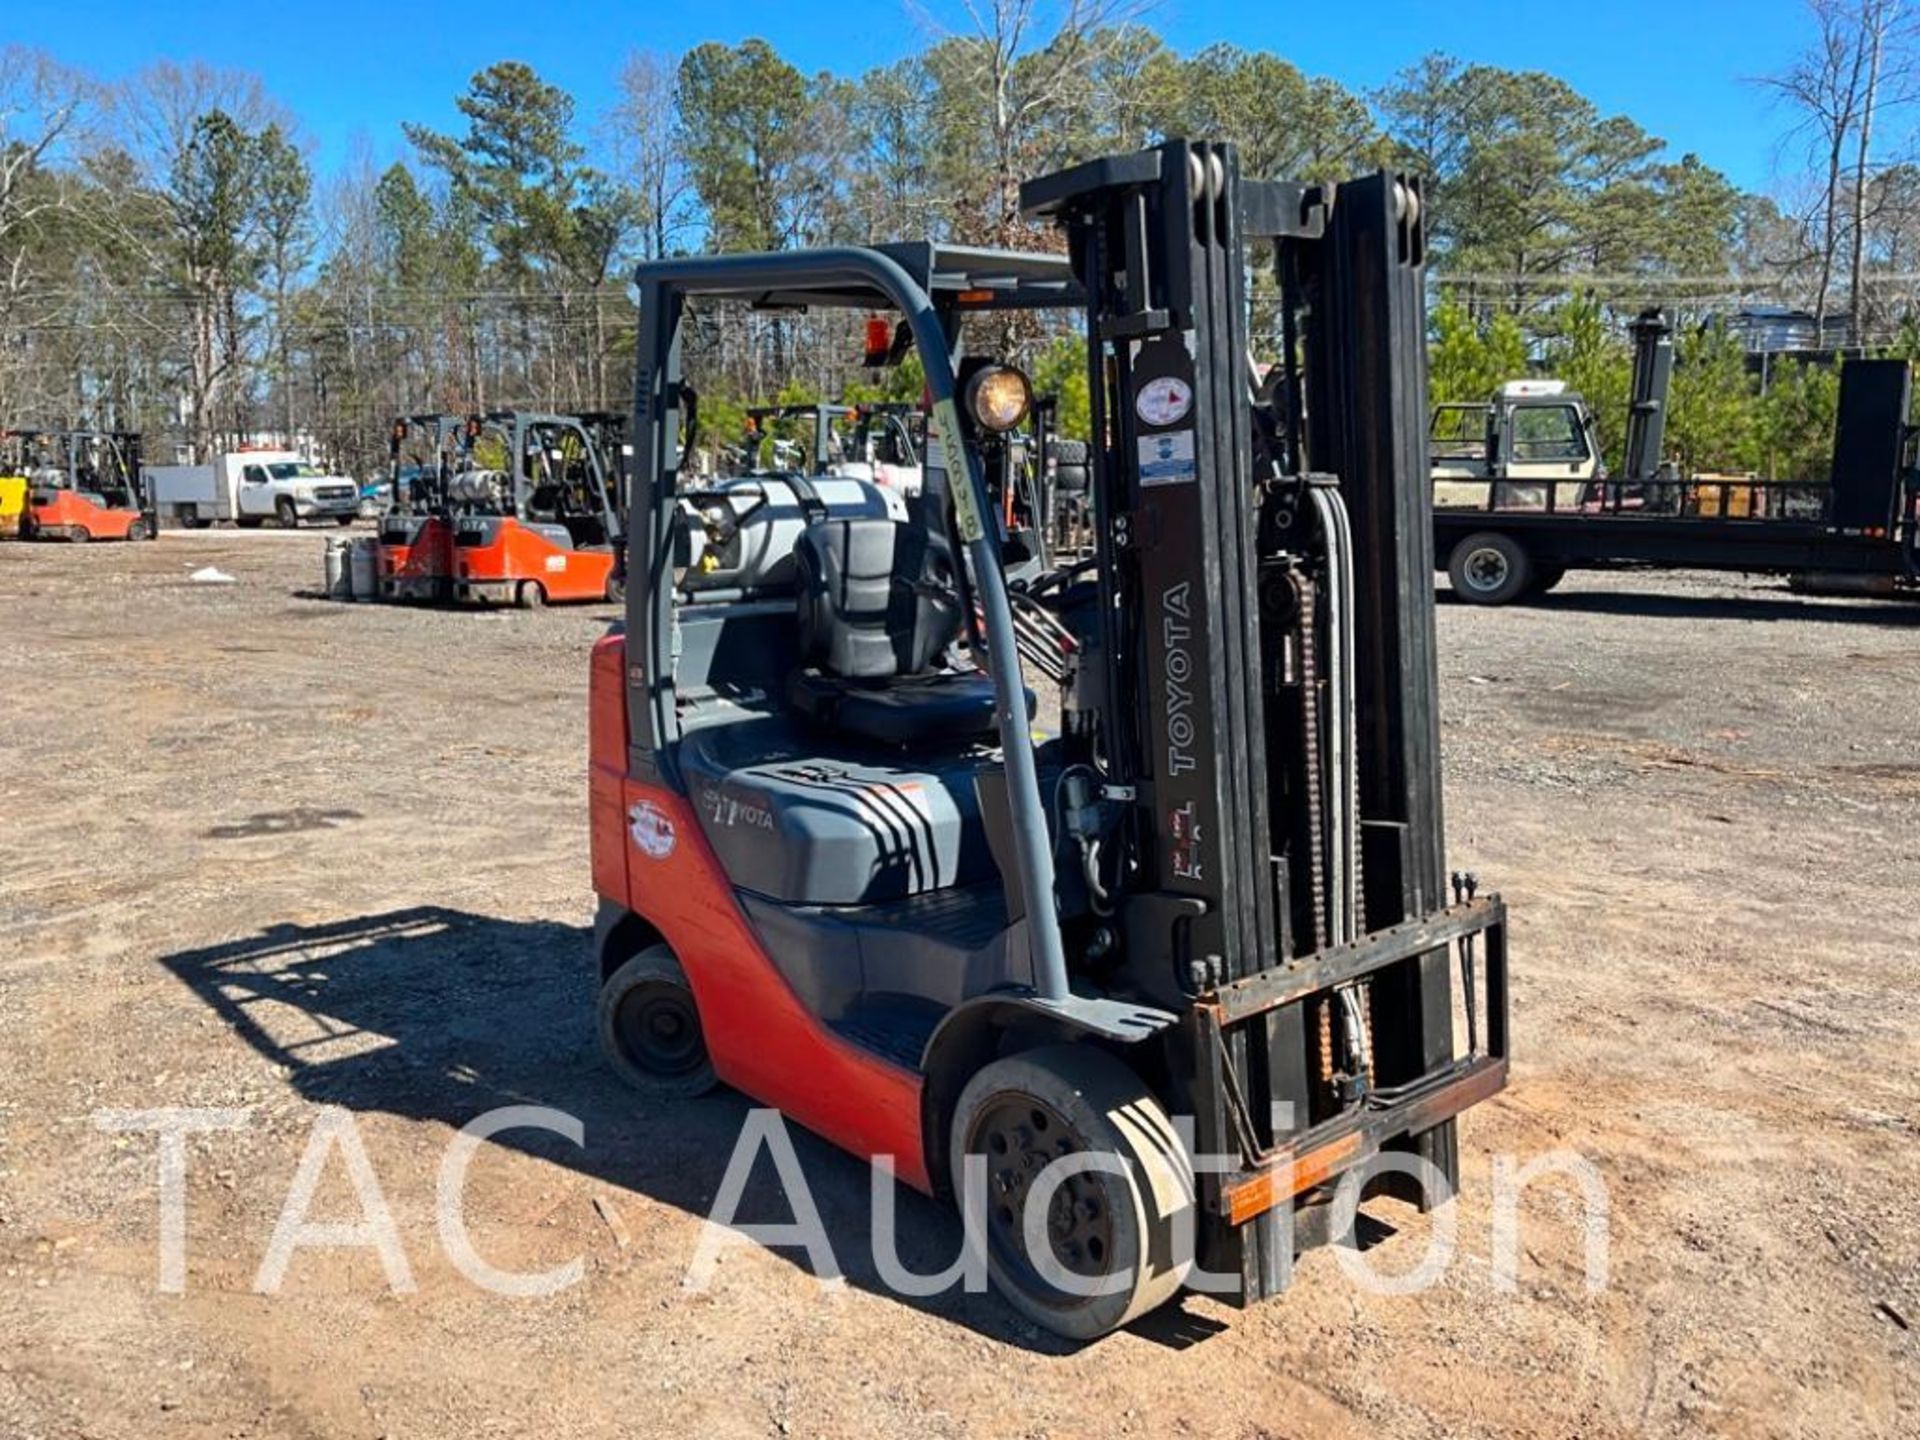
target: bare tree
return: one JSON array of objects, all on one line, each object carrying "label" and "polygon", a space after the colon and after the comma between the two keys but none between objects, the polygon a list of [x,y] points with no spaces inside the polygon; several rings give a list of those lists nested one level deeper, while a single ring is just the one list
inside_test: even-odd
[{"label": "bare tree", "polygon": [[604,123],[604,143],[611,153],[611,169],[629,185],[639,201],[638,225],[647,258],[663,257],[685,221],[690,189],[684,166],[674,142],[679,57],[662,52],[634,50],[625,58],[617,79],[620,98]]},{"label": "bare tree", "polygon": [[1145,0],[1061,0],[1055,5],[1038,0],[961,0],[970,31],[949,31],[957,43],[945,47],[944,63],[984,107],[985,148],[991,186],[990,241],[1001,246],[1015,244],[1021,230],[1018,195],[1020,181],[1039,167],[1042,137],[1050,132],[1056,142],[1066,140],[1072,129],[1069,117],[1086,108],[1090,77],[1112,48],[1129,41],[1127,27],[1151,7]]},{"label": "bare tree", "polygon": [[[47,214],[67,206],[72,189],[64,152],[81,130],[93,97],[92,86],[81,76],[42,53],[16,44],[0,48],[0,335],[5,334],[34,281],[29,233]],[[11,365],[0,359],[0,418],[11,413],[14,388]],[[0,357],[11,347],[0,346]]]},{"label": "bare tree", "polygon": [[1850,338],[1859,343],[1863,322],[1862,278],[1865,262],[1865,215],[1877,120],[1887,108],[1909,99],[1912,68],[1907,55],[1901,0],[1807,0],[1816,35],[1807,49],[1783,74],[1762,81],[1798,116],[1787,138],[1803,143],[1820,179],[1816,209],[1805,221],[1809,248],[1818,259],[1814,310],[1817,328],[1823,333],[1843,243],[1849,247]]}]

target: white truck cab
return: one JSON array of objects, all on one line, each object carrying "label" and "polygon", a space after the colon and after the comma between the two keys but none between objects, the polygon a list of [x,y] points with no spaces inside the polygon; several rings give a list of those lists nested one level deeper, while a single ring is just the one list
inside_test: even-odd
[{"label": "white truck cab", "polygon": [[351,478],[331,474],[294,452],[279,450],[243,450],[223,453],[208,465],[146,467],[145,474],[159,515],[193,529],[226,519],[247,528],[272,520],[289,529],[309,520],[350,525],[359,511],[359,488]]},{"label": "white truck cab", "polygon": [[1592,416],[1583,399],[1557,380],[1524,380],[1505,383],[1489,402],[1445,403],[1433,408],[1429,437],[1435,508],[1546,509],[1549,485],[1559,487],[1554,497],[1557,509],[1575,505],[1587,484],[1605,478]]}]

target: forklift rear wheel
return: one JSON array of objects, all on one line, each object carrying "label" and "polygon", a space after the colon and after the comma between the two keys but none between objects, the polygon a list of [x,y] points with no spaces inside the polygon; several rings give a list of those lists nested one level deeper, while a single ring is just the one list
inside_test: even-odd
[{"label": "forklift rear wheel", "polygon": [[710,1091],[718,1083],[706,1049],[695,1000],[680,967],[667,946],[656,943],[627,960],[601,988],[598,1007],[598,1030],[602,1049],[613,1069],[632,1087],[657,1100],[692,1098]]},{"label": "forklift rear wheel", "polygon": [[1454,593],[1468,603],[1487,605],[1505,604],[1524,594],[1532,583],[1533,569],[1530,558],[1519,544],[1509,536],[1495,532],[1480,532],[1463,539],[1454,549],[1449,566],[1449,576]]},{"label": "forklift rear wheel", "polygon": [[282,498],[276,505],[277,522],[282,529],[296,529],[299,523],[297,511],[292,501]]},{"label": "forklift rear wheel", "polygon": [[90,532],[84,527],[75,526],[69,533],[70,543],[77,544],[88,543],[92,538]]},{"label": "forklift rear wheel", "polygon": [[530,611],[544,609],[547,597],[544,587],[538,581],[522,581],[516,591],[516,603],[519,608]]},{"label": "forklift rear wheel", "polygon": [[[1028,1319],[1071,1340],[1093,1340],[1169,1301],[1182,1286],[1193,1255],[1175,1253],[1175,1218],[1196,1203],[1192,1166],[1165,1110],[1135,1073],[1117,1058],[1087,1046],[1063,1045],[1028,1051],[993,1062],[972,1077],[957,1102],[951,1133],[951,1172],[965,1205],[966,1157],[986,1158],[986,1238],[989,1275],[1004,1298]],[[1103,1167],[1073,1170],[1052,1192],[1043,1216],[1053,1275],[1074,1275],[1085,1283],[1064,1287],[1046,1278],[1027,1244],[1026,1208],[1038,1177],[1055,1161],[1071,1155],[1095,1156]]]}]

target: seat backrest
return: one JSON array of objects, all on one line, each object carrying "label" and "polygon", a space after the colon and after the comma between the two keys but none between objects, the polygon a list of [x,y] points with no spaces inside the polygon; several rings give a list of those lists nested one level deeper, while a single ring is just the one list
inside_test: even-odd
[{"label": "seat backrest", "polygon": [[803,532],[794,549],[799,581],[798,612],[803,665],[816,665],[830,674],[849,679],[876,679],[917,674],[928,670],[960,629],[961,611],[949,547],[919,526],[882,518],[818,520]]}]

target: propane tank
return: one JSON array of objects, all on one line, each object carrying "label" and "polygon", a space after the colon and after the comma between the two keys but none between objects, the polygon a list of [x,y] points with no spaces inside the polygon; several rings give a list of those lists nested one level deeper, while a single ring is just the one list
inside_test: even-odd
[{"label": "propane tank", "polygon": [[348,556],[350,540],[342,536],[328,536],[325,541],[324,568],[324,595],[330,600],[347,601],[353,598]]},{"label": "propane tank", "polygon": [[380,589],[377,538],[357,538],[349,541],[348,563],[350,595],[354,601],[369,602],[379,599]]},{"label": "propane tank", "polygon": [[449,500],[456,504],[475,506],[500,513],[506,513],[509,503],[510,486],[505,472],[497,470],[463,470],[449,477],[447,491]]},{"label": "propane tank", "polygon": [[811,502],[802,500],[810,492],[831,519],[885,518],[903,522],[908,518],[904,497],[897,491],[860,479],[829,476],[799,481],[784,475],[758,475],[722,480],[687,502],[690,551],[682,583],[689,589],[765,589],[795,582],[794,546],[810,521]]}]

